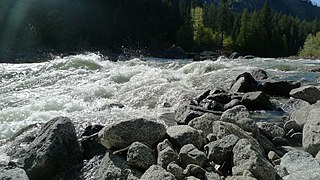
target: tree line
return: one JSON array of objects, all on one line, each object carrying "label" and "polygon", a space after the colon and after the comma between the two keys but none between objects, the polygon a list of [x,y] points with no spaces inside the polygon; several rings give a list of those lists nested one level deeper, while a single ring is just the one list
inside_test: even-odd
[{"label": "tree line", "polygon": [[221,0],[218,5],[199,0],[94,0],[90,1],[82,0],[58,0],[54,1],[42,0],[29,0],[25,1],[7,0],[2,0],[0,8],[0,54],[6,54],[42,48],[63,52],[65,51],[96,50],[106,49],[115,52],[121,52],[123,48],[144,49],[154,54],[159,53],[174,44],[181,46],[188,52],[200,52],[205,50],[218,51],[225,53],[237,51],[243,54],[250,54],[265,57],[274,57],[296,55],[303,45],[309,34],[315,35],[320,29],[320,22],[318,18],[310,21],[272,11],[267,0],[261,10],[236,12],[230,10],[228,0]]}]

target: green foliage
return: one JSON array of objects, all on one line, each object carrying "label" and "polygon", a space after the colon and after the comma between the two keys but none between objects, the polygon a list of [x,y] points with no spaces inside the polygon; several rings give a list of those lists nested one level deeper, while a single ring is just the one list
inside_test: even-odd
[{"label": "green foliage", "polygon": [[319,32],[315,35],[309,34],[304,44],[304,45],[303,49],[299,52],[299,55],[303,57],[320,57],[320,32]]}]

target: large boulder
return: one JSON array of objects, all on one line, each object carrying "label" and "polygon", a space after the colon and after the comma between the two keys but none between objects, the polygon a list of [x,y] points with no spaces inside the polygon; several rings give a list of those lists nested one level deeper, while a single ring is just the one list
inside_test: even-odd
[{"label": "large boulder", "polygon": [[156,158],[154,153],[153,150],[144,144],[139,142],[132,143],[129,147],[127,154],[127,160],[128,164],[134,167],[145,170],[149,168],[151,165],[156,164]]},{"label": "large boulder", "polygon": [[243,129],[244,130],[249,132],[253,132],[256,136],[258,133],[258,126],[257,126],[255,121],[250,118],[250,115],[248,110],[245,106],[241,105],[239,105],[225,111],[221,116],[220,120],[223,121],[232,123],[237,125]]},{"label": "large boulder", "polygon": [[302,144],[306,151],[313,155],[314,157],[320,150],[320,108],[316,108],[316,109],[311,110],[309,114],[307,123],[304,125],[303,129],[303,133]]},{"label": "large boulder", "polygon": [[240,139],[236,136],[232,134],[227,136],[226,136],[221,139],[212,142],[206,145],[205,145],[204,149],[206,150],[207,157],[209,161],[212,161],[217,164],[221,165],[225,162],[231,161],[232,157],[232,152],[233,148]]},{"label": "large boulder", "polygon": [[297,109],[294,111],[292,113],[290,117],[291,120],[293,120],[299,125],[303,127],[306,122],[308,121],[308,117],[311,110],[318,108],[320,108],[320,100],[319,102],[314,104],[310,105],[303,106],[298,109]]},{"label": "large boulder", "polygon": [[234,153],[233,159],[234,167],[232,168],[233,174],[234,175],[243,175],[244,171],[248,170],[249,171],[253,174],[255,178],[259,179],[268,180],[275,180],[276,178],[276,172],[274,168],[270,162],[261,154],[257,151],[257,150],[249,141],[245,139],[240,139],[237,143],[233,149],[233,155]]},{"label": "large boulder", "polygon": [[320,168],[314,168],[310,169],[307,169],[303,171],[299,171],[288,175],[283,177],[283,180],[319,180],[320,178]]},{"label": "large boulder", "polygon": [[185,52],[184,49],[180,48],[182,47],[176,46],[174,43],[173,45],[164,51],[164,56],[165,58],[174,59],[183,59],[187,57]]},{"label": "large boulder", "polygon": [[203,146],[204,142],[204,138],[202,135],[202,133],[195,129],[187,125],[180,125],[176,126],[172,126],[167,129],[167,134],[169,138],[170,142],[172,142],[174,146],[180,148],[185,145],[188,144],[192,144],[196,146],[197,148],[201,149]]},{"label": "large boulder", "polygon": [[53,179],[58,173],[61,179],[65,175],[66,171],[79,163],[81,158],[81,154],[80,145],[78,141],[74,126],[70,119],[66,117],[58,117],[51,120],[44,125],[35,139],[29,146],[27,150],[25,155],[23,155],[24,166],[23,167],[27,174],[30,179],[45,179],[49,177]]},{"label": "large boulder", "polygon": [[255,80],[251,75],[250,73],[246,72],[244,73],[239,75],[236,79],[235,84],[234,82],[231,88],[231,92],[242,92],[247,93],[245,92],[250,92],[256,89],[257,84]]},{"label": "large boulder", "polygon": [[273,108],[273,106],[269,98],[265,93],[260,91],[255,91],[257,92],[249,92],[245,94],[242,98],[241,103],[247,107],[248,109],[255,110],[272,110]]},{"label": "large boulder", "polygon": [[163,168],[160,166],[156,165],[152,165],[142,176],[140,180],[171,180],[176,180],[175,176],[171,173],[167,171]]},{"label": "large boulder", "polygon": [[257,122],[257,126],[259,127],[260,132],[271,139],[272,139],[276,137],[282,137],[286,134],[285,133],[284,129],[273,123],[265,122]]},{"label": "large boulder", "polygon": [[254,138],[245,131],[238,126],[234,124],[226,122],[219,121],[215,121],[213,125],[213,134],[218,138],[216,139],[221,139],[224,137],[232,134],[240,138],[241,139],[243,138],[248,139],[255,148],[259,153],[264,154],[264,151],[256,139]]},{"label": "large boulder", "polygon": [[1,167],[0,168],[0,179],[3,180],[29,180],[29,179],[26,173],[23,169],[17,167],[13,168],[7,167],[9,168]]},{"label": "large boulder", "polygon": [[185,177],[183,173],[184,169],[181,167],[175,162],[171,162],[167,167],[167,171],[171,173],[179,180],[185,179],[183,178]]},{"label": "large boulder", "polygon": [[108,150],[107,151],[97,170],[95,174],[95,179],[104,180],[109,180],[116,179],[123,180],[121,179],[139,180],[142,174],[141,172],[130,167],[127,162],[124,158],[118,155],[113,154],[112,151]]},{"label": "large boulder", "polygon": [[203,132],[205,136],[206,136],[211,133],[212,133],[212,128],[213,122],[219,120],[220,118],[220,116],[212,114],[213,113],[205,113],[205,114],[199,117],[195,118],[188,123],[188,125],[198,130],[204,131]]},{"label": "large boulder", "polygon": [[165,137],[166,129],[164,125],[158,122],[148,120],[141,118],[136,119],[131,120],[118,122],[114,124],[108,125],[99,132],[99,136],[101,144],[107,148],[111,148],[120,149],[127,147],[134,142],[141,142],[152,147],[155,145]]},{"label": "large boulder", "polygon": [[158,155],[157,160],[157,164],[164,168],[166,168],[167,167],[169,163],[174,162],[179,162],[178,157],[178,156],[177,152],[173,149],[172,144],[168,141],[170,140],[165,139],[165,140],[157,145],[157,149]]},{"label": "large boulder", "polygon": [[276,96],[280,96],[289,97],[290,95],[290,91],[301,86],[301,84],[300,82],[292,81],[271,81],[267,82],[263,82],[262,84],[260,84],[258,88],[262,91],[269,95]]},{"label": "large boulder", "polygon": [[284,155],[281,159],[281,161],[280,165],[286,168],[289,174],[296,173],[294,172],[300,171],[304,171],[309,169],[318,168],[319,170],[320,166],[320,162],[315,159],[312,155],[304,151],[296,150],[292,151],[290,151]]},{"label": "large boulder", "polygon": [[305,86],[291,90],[290,95],[295,98],[304,100],[310,103],[310,104],[314,104],[315,103],[319,100],[320,100],[320,90],[314,86],[308,85],[310,86]]},{"label": "large boulder", "polygon": [[206,162],[206,157],[205,153],[199,150],[192,144],[187,144],[182,147],[179,154],[180,165],[185,168],[189,164],[194,164],[198,165],[202,167]]}]

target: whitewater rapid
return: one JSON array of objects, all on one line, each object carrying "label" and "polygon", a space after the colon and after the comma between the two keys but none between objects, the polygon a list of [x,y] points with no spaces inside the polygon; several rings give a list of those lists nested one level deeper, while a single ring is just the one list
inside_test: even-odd
[{"label": "whitewater rapid", "polygon": [[[216,61],[193,62],[189,60],[169,60],[150,58],[138,58],[127,61],[112,62],[102,55],[91,53],[65,57],[57,57],[53,60],[41,63],[23,64],[0,64],[0,139],[7,139],[20,129],[31,124],[44,123],[57,116],[66,116],[74,121],[78,132],[90,124],[107,124],[136,117],[144,117],[161,121],[166,121],[181,101],[196,96],[205,89],[217,87],[228,89],[233,80],[241,73],[257,68],[264,68],[271,79],[280,80],[295,80],[307,84],[313,84],[319,76],[319,72],[310,72],[310,69],[320,67],[320,60],[297,60],[256,58],[252,60],[239,59],[233,60],[221,57]],[[124,108],[109,105],[113,103],[123,104]]]}]

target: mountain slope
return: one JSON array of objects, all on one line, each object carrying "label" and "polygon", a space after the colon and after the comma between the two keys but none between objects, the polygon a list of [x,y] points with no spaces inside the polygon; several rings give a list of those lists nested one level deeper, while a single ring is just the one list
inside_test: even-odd
[{"label": "mountain slope", "polygon": [[[320,17],[320,7],[313,5],[311,1],[309,0],[269,0],[271,8],[274,10],[272,11],[280,12],[294,16],[300,17],[302,19],[311,20],[317,17]],[[234,10],[235,11],[241,11],[245,9],[251,10],[258,10],[262,8],[265,0],[229,0],[230,6],[229,4],[230,9]],[[218,4],[220,0],[202,0],[206,3],[213,3]]]}]

